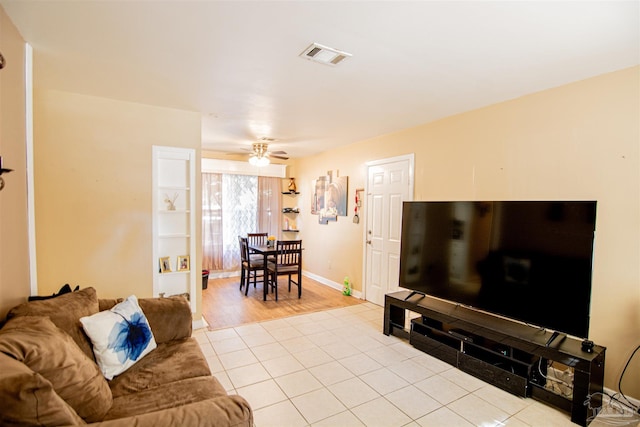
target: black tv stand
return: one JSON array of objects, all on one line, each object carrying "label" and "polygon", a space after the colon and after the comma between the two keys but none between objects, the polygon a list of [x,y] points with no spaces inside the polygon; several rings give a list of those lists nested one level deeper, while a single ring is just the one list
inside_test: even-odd
[{"label": "black tv stand", "polygon": [[419,295],[421,296],[420,300],[421,299],[427,296],[423,293],[418,291],[411,291],[408,296],[407,296],[403,299],[406,301],[408,300],[415,295]]},{"label": "black tv stand", "polygon": [[[383,334],[407,338],[414,347],[421,350],[487,382],[519,396],[535,398],[570,413],[572,422],[586,426],[589,413],[584,403],[589,397],[591,407],[601,407],[606,349],[589,342],[588,351],[583,348],[583,341],[558,333],[549,332],[543,329],[535,329],[527,325],[428,296],[424,296],[417,301],[409,301],[410,291],[401,291],[385,295]],[[545,386],[546,361],[554,361],[573,369],[574,375],[572,396],[568,398],[553,392]],[[405,328],[405,323],[407,311],[422,315],[412,319],[410,331]]]},{"label": "black tv stand", "polygon": [[562,337],[561,338],[559,341],[560,342],[564,341],[565,338],[566,340],[566,334],[561,334],[560,332],[556,331],[554,331],[545,344],[546,347],[550,347],[550,346],[558,337]]}]

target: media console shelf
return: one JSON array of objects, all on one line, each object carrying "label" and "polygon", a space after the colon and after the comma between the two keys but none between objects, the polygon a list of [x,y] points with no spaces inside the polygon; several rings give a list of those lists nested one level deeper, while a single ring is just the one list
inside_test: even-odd
[{"label": "media console shelf", "polygon": [[[408,298],[410,291],[401,291],[385,295],[383,334],[408,338],[413,346],[468,373],[518,396],[535,398],[570,413],[572,422],[586,426],[589,408],[584,404],[589,396],[591,407],[600,407],[603,388],[605,348],[595,345],[590,353],[582,350],[582,341],[576,338],[561,336],[546,345],[552,334],[548,331],[485,313],[460,305],[418,294]],[[545,388],[545,378],[540,372],[546,375],[547,367],[546,361],[553,361],[573,369],[574,377],[571,398],[557,394]],[[412,320],[409,331],[405,326],[407,310],[422,315]]]}]

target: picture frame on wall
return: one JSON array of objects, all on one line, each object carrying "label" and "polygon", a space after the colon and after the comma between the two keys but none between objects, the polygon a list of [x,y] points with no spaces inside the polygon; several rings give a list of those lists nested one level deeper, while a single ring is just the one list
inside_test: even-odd
[{"label": "picture frame on wall", "polygon": [[160,269],[160,273],[167,273],[172,271],[171,268],[170,257],[161,257],[159,260]]},{"label": "picture frame on wall", "polygon": [[178,256],[177,269],[177,271],[189,271],[190,269],[190,258],[187,254],[182,256]]}]

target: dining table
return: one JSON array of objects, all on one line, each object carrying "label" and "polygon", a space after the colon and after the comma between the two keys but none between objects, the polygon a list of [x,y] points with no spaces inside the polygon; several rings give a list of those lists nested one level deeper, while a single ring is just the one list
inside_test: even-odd
[{"label": "dining table", "polygon": [[268,289],[268,270],[267,266],[268,258],[277,254],[277,250],[276,245],[268,246],[267,244],[249,243],[248,246],[250,253],[263,255],[263,264],[264,268],[263,275],[263,301],[266,301],[267,297]]}]

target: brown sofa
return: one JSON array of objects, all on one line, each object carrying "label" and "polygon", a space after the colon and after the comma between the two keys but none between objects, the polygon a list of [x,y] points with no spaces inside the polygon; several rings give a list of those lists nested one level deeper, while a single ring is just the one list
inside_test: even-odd
[{"label": "brown sofa", "polygon": [[147,319],[157,344],[156,348],[123,373],[107,381],[98,369],[88,337],[84,333],[79,319],[113,307],[119,300],[98,299],[94,288],[87,288],[50,299],[25,303],[11,309],[0,332],[0,425],[27,425],[50,426],[87,424],[103,426],[253,426],[252,410],[245,399],[236,395],[228,395],[220,383],[212,376],[206,360],[196,340],[191,337],[192,319],[189,305],[183,297],[139,299],[139,304]]}]

